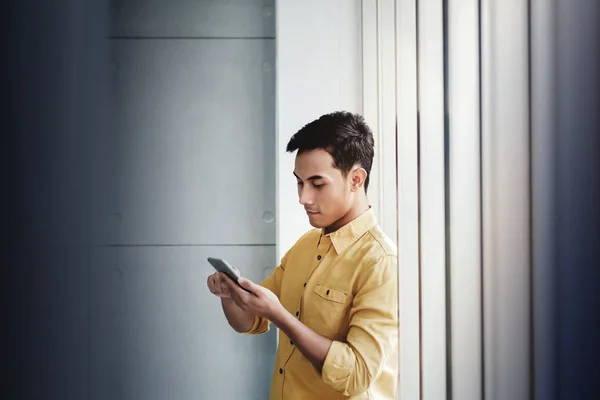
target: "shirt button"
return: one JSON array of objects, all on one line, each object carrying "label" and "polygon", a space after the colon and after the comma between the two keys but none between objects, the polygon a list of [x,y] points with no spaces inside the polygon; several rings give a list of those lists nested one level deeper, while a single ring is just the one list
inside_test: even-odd
[{"label": "shirt button", "polygon": [[318,255],[317,258],[319,260],[321,260],[322,256],[320,255]]},{"label": "shirt button", "polygon": [[303,286],[306,287],[307,283],[305,282]]},{"label": "shirt button", "polygon": [[283,369],[281,367],[279,370],[280,375],[281,374],[283,373]]},{"label": "shirt button", "polygon": [[293,340],[290,340],[290,344],[293,345],[294,344]]},{"label": "shirt button", "polygon": [[296,314],[296,316],[299,316],[299,311],[297,311]]}]

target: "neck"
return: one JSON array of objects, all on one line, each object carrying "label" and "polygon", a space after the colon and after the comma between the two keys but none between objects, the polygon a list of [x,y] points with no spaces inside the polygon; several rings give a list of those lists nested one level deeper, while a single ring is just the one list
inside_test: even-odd
[{"label": "neck", "polygon": [[353,220],[368,210],[369,206],[368,201],[365,194],[358,197],[353,205],[347,213],[343,217],[336,221],[325,229],[325,233],[328,234],[334,232]]}]

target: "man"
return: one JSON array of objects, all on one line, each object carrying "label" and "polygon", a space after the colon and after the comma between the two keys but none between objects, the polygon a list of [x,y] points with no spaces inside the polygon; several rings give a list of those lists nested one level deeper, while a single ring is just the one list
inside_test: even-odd
[{"label": "man", "polygon": [[273,322],[280,330],[279,342],[270,395],[270,399],[394,399],[396,390],[398,322],[397,301],[397,259],[395,247],[378,226],[366,196],[374,152],[373,136],[362,117],[348,112],[336,112],[321,117],[305,126],[292,137],[287,146],[287,152],[297,151],[294,173],[297,181],[299,200],[305,209],[313,229],[303,235],[285,255],[271,276],[259,285],[242,278],[239,282],[250,294],[241,289],[225,275],[218,273],[209,276],[208,285],[211,292],[221,298],[223,310],[230,325],[238,332],[253,334],[265,333]]}]

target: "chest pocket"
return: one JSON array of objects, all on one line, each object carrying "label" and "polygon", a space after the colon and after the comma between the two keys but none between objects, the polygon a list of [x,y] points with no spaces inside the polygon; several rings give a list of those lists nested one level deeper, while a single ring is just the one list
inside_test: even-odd
[{"label": "chest pocket", "polygon": [[314,290],[315,294],[316,294],[323,299],[330,301],[334,303],[344,304],[346,300],[347,296],[345,293],[317,284]]},{"label": "chest pocket", "polygon": [[333,340],[339,339],[344,337],[348,328],[347,313],[348,302],[347,304],[348,295],[341,291],[333,289],[329,287],[318,284],[313,291],[312,300],[307,314],[311,315],[309,326],[318,333]]}]

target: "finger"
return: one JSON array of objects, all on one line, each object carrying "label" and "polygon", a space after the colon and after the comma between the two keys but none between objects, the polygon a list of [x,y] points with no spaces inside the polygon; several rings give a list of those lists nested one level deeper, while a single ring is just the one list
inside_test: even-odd
[{"label": "finger", "polygon": [[250,296],[250,294],[243,289],[237,284],[233,281],[229,279],[227,282],[230,292],[232,292],[236,294],[239,298],[245,301],[248,296]]},{"label": "finger", "polygon": [[256,295],[261,292],[261,286],[256,284],[249,280],[245,278],[239,278],[238,283],[245,289]]},{"label": "finger", "polygon": [[221,282],[228,287],[228,288],[233,289],[237,286],[235,282],[225,274],[222,274],[221,278]]},{"label": "finger", "polygon": [[229,296],[230,291],[229,288],[228,284],[225,282],[221,282],[220,285],[220,292]]},{"label": "finger", "polygon": [[228,290],[223,290],[228,288],[219,277],[217,273],[216,273],[208,277],[208,286],[211,293],[218,297],[223,298],[229,298]]},{"label": "finger", "polygon": [[219,294],[222,292],[222,288],[224,287],[223,281],[220,277],[215,274],[215,275],[212,281],[213,281],[213,287],[215,294]]},{"label": "finger", "polygon": [[214,275],[214,279],[215,289],[219,289],[224,285],[225,281],[222,274],[220,273],[215,273]]},{"label": "finger", "polygon": [[228,275],[223,273],[219,273],[219,279],[224,282],[226,282],[231,285],[234,285],[235,283]]},{"label": "finger", "polygon": [[232,299],[235,298],[238,304],[241,308],[246,309],[248,305],[248,303],[251,299],[252,295],[247,292],[243,289],[231,279],[226,279],[226,283],[229,292]]},{"label": "finger", "polygon": [[215,284],[213,275],[212,275],[208,277],[207,281],[207,285],[211,293],[215,294]]},{"label": "finger", "polygon": [[217,296],[221,298],[229,298],[229,295],[227,290],[226,289],[226,285],[222,282],[218,280],[214,280],[214,291],[213,293]]}]

